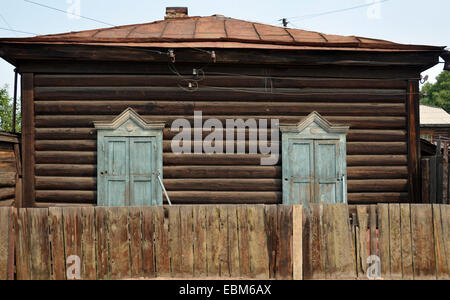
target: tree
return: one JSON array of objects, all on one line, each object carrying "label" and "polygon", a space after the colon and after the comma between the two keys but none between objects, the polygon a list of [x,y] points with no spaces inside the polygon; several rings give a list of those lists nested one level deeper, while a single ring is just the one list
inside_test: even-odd
[{"label": "tree", "polygon": [[444,71],[438,75],[434,84],[427,83],[423,86],[420,94],[421,98],[421,104],[428,104],[432,106],[440,107],[450,113],[450,71]]},{"label": "tree", "polygon": [[[11,132],[12,130],[13,108],[13,99],[9,95],[7,90],[8,86],[6,84],[4,88],[0,89],[0,130]],[[21,117],[19,105],[18,104],[16,111],[16,132],[20,132],[21,124]]]}]

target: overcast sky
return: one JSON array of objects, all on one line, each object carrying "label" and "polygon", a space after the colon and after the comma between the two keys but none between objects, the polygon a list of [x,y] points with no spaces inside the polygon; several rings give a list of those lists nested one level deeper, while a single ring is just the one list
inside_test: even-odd
[{"label": "overcast sky", "polygon": [[[286,0],[282,1],[250,0],[230,0],[214,1],[196,0],[192,1],[126,0],[31,0],[39,3],[66,11],[78,12],[77,2],[80,3],[80,15],[110,24],[117,25],[144,23],[163,19],[166,6],[188,6],[190,16],[207,16],[215,14],[241,19],[276,25],[281,23],[277,20],[285,17],[291,22],[290,27],[332,34],[358,36],[383,39],[401,43],[443,46],[450,46],[450,30],[448,14],[450,10],[450,1],[446,0],[325,0]],[[11,29],[37,34],[48,34],[107,27],[107,25],[81,18],[75,18],[68,14],[41,7],[23,0],[0,0],[0,29],[0,37],[24,37],[30,35],[4,30]],[[9,90],[12,94],[13,77],[13,67],[0,58],[0,86],[6,84],[10,85]],[[443,70],[443,63],[423,73],[429,75],[431,82]],[[363,6],[377,1],[382,3]]]}]

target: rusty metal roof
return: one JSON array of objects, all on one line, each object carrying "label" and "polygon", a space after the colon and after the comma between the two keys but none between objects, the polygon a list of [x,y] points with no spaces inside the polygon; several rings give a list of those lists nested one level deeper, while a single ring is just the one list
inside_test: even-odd
[{"label": "rusty metal roof", "polygon": [[240,48],[293,50],[308,49],[320,49],[377,50],[404,51],[442,51],[443,47],[408,45],[381,40],[352,36],[344,36],[325,34],[311,31],[273,26],[230,18],[219,15],[204,17],[186,17],[169,19],[147,23],[59,34],[44,35],[28,38],[8,38],[0,39],[0,42],[23,43],[44,43],[48,44],[57,43],[109,45],[127,45],[135,47],[171,47]]}]

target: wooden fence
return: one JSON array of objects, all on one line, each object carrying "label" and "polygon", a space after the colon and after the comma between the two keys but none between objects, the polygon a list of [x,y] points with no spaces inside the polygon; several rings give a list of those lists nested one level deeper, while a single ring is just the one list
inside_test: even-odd
[{"label": "wooden fence", "polygon": [[350,211],[346,204],[312,205],[309,209],[299,206],[267,205],[188,206],[111,208],[96,207],[84,208],[34,208],[28,209],[0,208],[0,279],[67,279],[67,271],[73,263],[66,260],[72,255],[80,257],[81,279],[170,278],[218,278],[295,279],[367,279],[366,275],[369,265],[366,259],[371,255],[377,255],[381,263],[381,279],[450,279],[450,205],[402,204],[382,204],[370,206],[358,206]]},{"label": "wooden fence", "polygon": [[427,156],[422,157],[421,161],[422,177],[422,203],[437,203],[446,204],[450,203],[450,178],[449,174],[450,170],[449,157],[449,153],[450,141],[438,141],[435,155]]}]

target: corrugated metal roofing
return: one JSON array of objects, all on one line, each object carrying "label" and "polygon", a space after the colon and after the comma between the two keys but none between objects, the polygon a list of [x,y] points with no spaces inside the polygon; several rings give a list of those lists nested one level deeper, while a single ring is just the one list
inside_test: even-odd
[{"label": "corrugated metal roofing", "polygon": [[424,105],[420,105],[420,124],[423,125],[441,125],[448,124],[450,127],[450,114],[445,111],[445,110],[441,108]]},{"label": "corrugated metal roofing", "polygon": [[181,42],[184,47],[239,48],[274,49],[306,49],[303,47],[310,47],[328,49],[334,49],[349,48],[353,50],[376,49],[384,49],[394,51],[427,51],[432,50],[441,51],[444,47],[422,46],[400,44],[382,40],[365,38],[353,36],[344,36],[325,34],[297,29],[280,27],[230,18],[218,15],[204,17],[187,17],[163,20],[150,23],[123,26],[51,35],[44,35],[28,38],[10,38],[0,39],[0,42],[29,43],[60,43],[113,45],[126,43],[144,47],[179,47]]}]

